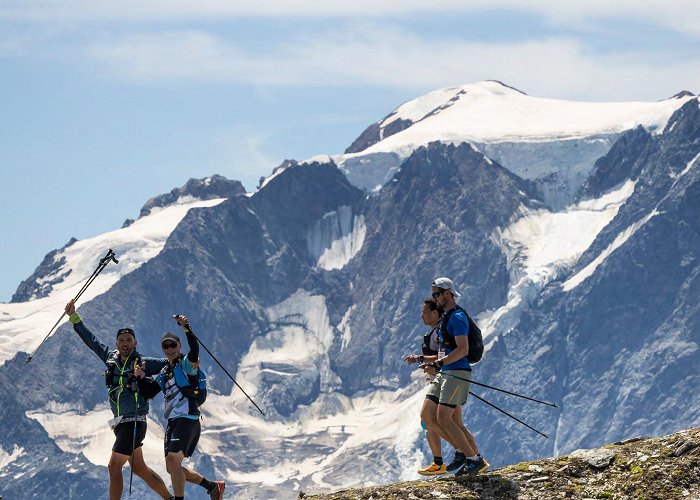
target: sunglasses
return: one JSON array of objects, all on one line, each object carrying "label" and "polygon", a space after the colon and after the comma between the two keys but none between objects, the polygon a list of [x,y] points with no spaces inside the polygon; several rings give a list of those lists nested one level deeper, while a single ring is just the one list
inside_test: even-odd
[{"label": "sunglasses", "polygon": [[443,289],[438,292],[434,292],[431,294],[432,298],[437,298],[447,290],[445,290]]},{"label": "sunglasses", "polygon": [[177,348],[177,343],[173,342],[166,342],[162,344],[163,351],[164,350]]}]

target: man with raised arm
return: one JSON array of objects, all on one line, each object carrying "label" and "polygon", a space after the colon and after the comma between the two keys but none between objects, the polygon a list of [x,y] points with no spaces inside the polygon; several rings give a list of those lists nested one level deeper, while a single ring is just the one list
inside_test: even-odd
[{"label": "man with raised arm", "polygon": [[[202,486],[209,494],[211,500],[220,500],[223,496],[225,485],[224,481],[210,481],[195,471],[182,466],[183,459],[191,456],[196,448],[201,432],[199,404],[199,379],[198,375],[199,355],[199,344],[189,324],[187,317],[176,314],[175,319],[183,329],[187,339],[189,351],[186,356],[181,353],[181,345],[179,337],[170,331],[162,335],[161,344],[163,351],[167,358],[167,364],[156,378],[164,394],[165,417],[168,421],[164,443],[166,466],[171,477],[175,500],[184,500],[185,483],[189,482]],[[148,373],[137,367],[136,375],[141,378]]]},{"label": "man with raised arm", "polygon": [[141,447],[145,438],[147,427],[146,417],[149,410],[148,400],[139,394],[132,382],[135,368],[140,365],[141,372],[147,375],[157,374],[167,363],[167,359],[146,357],[141,356],[136,349],[137,343],[133,329],[124,327],[116,332],[116,350],[111,350],[96,338],[94,334],[86,327],[76,310],[74,302],[70,301],[64,308],[74,329],[81,339],[108,367],[104,374],[111,409],[114,416],[110,423],[116,438],[108,464],[109,478],[109,500],[120,500],[123,489],[122,467],[128,461],[136,475],[145,481],[147,485],[163,499],[171,499],[171,494],[160,476],[145,464]]}]

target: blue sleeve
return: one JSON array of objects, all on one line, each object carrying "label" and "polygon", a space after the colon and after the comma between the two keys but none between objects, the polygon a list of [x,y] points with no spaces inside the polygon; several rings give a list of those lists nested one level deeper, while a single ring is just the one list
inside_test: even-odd
[{"label": "blue sleeve", "polygon": [[99,341],[85,325],[82,321],[77,323],[73,323],[73,327],[76,332],[84,343],[104,362],[108,359],[110,350],[106,345]]},{"label": "blue sleeve", "polygon": [[187,358],[189,357],[184,357],[181,362],[184,371],[189,375],[196,375],[197,373],[197,369],[196,369],[192,366],[192,362]]},{"label": "blue sleeve", "polygon": [[164,392],[165,391],[164,380],[164,375],[162,372],[158,374],[154,379],[160,386],[162,391]]},{"label": "blue sleeve", "polygon": [[448,332],[454,337],[461,336],[468,336],[469,330],[469,323],[465,315],[462,311],[457,311],[452,314],[448,322],[447,328]]},{"label": "blue sleeve", "polygon": [[157,375],[167,364],[167,358],[142,357],[142,361],[145,362],[145,371],[147,376]]}]

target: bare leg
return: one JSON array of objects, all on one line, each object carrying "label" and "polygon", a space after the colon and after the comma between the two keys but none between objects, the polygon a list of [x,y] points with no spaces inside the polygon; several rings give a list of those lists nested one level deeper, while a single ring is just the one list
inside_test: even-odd
[{"label": "bare leg", "polygon": [[449,442],[454,446],[445,432],[439,425],[437,418],[438,404],[428,399],[426,399],[420,414],[421,418],[425,423],[429,433],[431,433]]},{"label": "bare leg", "polygon": [[169,452],[166,456],[166,466],[167,470],[171,476],[174,496],[179,497],[184,496],[186,477],[185,471],[181,465],[184,455],[182,451],[175,452],[177,453]]},{"label": "bare leg", "polygon": [[464,435],[467,441],[473,450],[478,454],[480,453],[474,438],[472,434],[464,425],[462,415],[462,409],[461,405],[458,405],[453,413],[453,418],[456,424],[460,429]]},{"label": "bare leg", "polygon": [[154,471],[148,467],[145,463],[143,456],[142,447],[138,447],[134,452],[133,463],[130,457],[129,462],[133,468],[134,474],[144,480],[148,486],[162,498],[167,500],[172,496],[161,477]]},{"label": "bare leg", "polygon": [[441,441],[440,436],[436,432],[428,430],[426,438],[433,457],[440,457],[442,452],[441,449]]},{"label": "bare leg", "polygon": [[460,449],[464,451],[465,455],[471,456],[476,454],[462,432],[453,419],[453,414],[455,409],[445,405],[437,405],[437,420],[438,426],[442,431],[448,441],[456,449]]},{"label": "bare leg", "polygon": [[109,477],[110,480],[109,485],[109,496],[110,500],[120,500],[123,489],[122,467],[130,457],[116,452],[112,452],[108,465]]},{"label": "bare leg", "polygon": [[195,471],[182,466],[185,475],[186,481],[194,484],[199,485],[202,480],[205,478]]}]

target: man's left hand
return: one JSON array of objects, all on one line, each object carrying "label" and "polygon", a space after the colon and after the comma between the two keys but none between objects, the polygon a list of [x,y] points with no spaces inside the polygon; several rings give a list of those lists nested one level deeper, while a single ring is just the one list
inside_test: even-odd
[{"label": "man's left hand", "polygon": [[184,326],[189,325],[189,323],[187,317],[183,315],[176,315],[175,317],[176,321],[180,326]]}]

